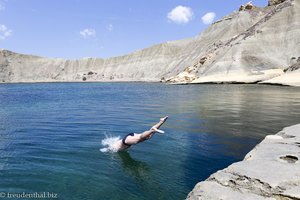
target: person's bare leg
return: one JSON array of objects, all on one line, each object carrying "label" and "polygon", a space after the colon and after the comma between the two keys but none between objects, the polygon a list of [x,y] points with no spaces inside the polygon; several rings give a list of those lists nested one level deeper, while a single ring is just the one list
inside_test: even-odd
[{"label": "person's bare leg", "polygon": [[149,130],[142,133],[136,133],[132,136],[128,136],[125,141],[128,145],[133,145],[151,138],[156,131],[157,133],[157,129],[167,120],[168,116],[165,117],[160,119],[160,120],[161,121],[156,124]]},{"label": "person's bare leg", "polygon": [[160,119],[160,121],[151,128],[151,129],[140,134],[140,142],[145,140],[150,139],[157,130],[155,129],[159,129],[161,125],[163,125],[166,120],[167,120],[168,116],[165,117]]}]

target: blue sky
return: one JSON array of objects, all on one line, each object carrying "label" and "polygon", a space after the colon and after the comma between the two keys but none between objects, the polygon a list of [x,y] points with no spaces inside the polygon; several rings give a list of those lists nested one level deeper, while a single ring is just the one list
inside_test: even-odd
[{"label": "blue sky", "polygon": [[[20,53],[38,55],[40,56],[73,59],[85,57],[100,57],[104,58],[122,55],[166,41],[181,39],[195,36],[209,26],[211,20],[216,20],[238,9],[241,4],[247,3],[247,0],[225,0],[227,1],[213,0],[208,1],[202,0],[86,0],[0,0],[0,48],[6,49]],[[253,0],[253,3],[258,6],[267,6],[267,0]],[[201,18],[206,15],[206,21]]]}]

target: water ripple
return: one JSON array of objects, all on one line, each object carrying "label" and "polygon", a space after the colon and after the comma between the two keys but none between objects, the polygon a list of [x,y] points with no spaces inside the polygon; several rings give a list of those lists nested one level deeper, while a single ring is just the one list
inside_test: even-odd
[{"label": "water ripple", "polygon": [[[227,166],[233,162],[238,161],[266,135],[275,133],[286,126],[299,123],[300,115],[300,89],[291,87],[279,87],[248,85],[198,85],[178,86],[153,83],[59,83],[55,84],[0,84],[0,191],[22,192],[51,191],[58,193],[62,199],[129,199],[184,199],[197,182],[205,179],[212,173]],[[98,150],[102,147],[101,141],[108,136],[121,137],[131,132],[139,133],[148,130],[163,115],[170,115],[169,121],[161,128],[167,133],[154,135],[150,140],[132,147],[128,152],[118,153],[103,153]]]}]

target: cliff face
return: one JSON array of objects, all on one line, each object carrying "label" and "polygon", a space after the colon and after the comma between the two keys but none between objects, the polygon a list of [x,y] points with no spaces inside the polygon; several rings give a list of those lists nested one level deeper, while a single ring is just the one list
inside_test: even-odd
[{"label": "cliff face", "polygon": [[242,199],[253,200],[267,199],[280,200],[292,200],[300,199],[300,165],[299,161],[300,157],[300,153],[299,149],[300,145],[300,124],[283,129],[283,130],[275,135],[269,135],[258,145],[250,152],[246,156],[244,160],[240,162],[232,164],[228,168],[218,171],[212,175],[206,180],[197,184],[193,190],[187,197],[188,200],[206,200],[223,199],[238,200]]},{"label": "cliff face", "polygon": [[9,51],[3,50],[0,51],[0,80],[3,82],[23,82],[66,81],[112,81],[116,80],[133,81],[146,80],[155,81],[159,81],[163,71],[161,67],[177,53],[178,49],[177,45],[162,44],[146,49],[142,50],[126,56],[107,59],[90,58],[78,60],[74,60],[52,59],[14,53]]},{"label": "cliff face", "polygon": [[[87,81],[164,81],[172,83],[240,82],[250,83],[268,80],[285,74],[284,69],[292,65],[293,59],[300,57],[300,9],[300,0],[269,0],[269,6],[260,9],[251,4],[247,4],[241,9],[216,22],[198,36],[193,38],[160,44],[123,56],[106,59],[92,58],[77,60],[52,59],[14,53],[6,50],[0,50],[0,82],[22,82]],[[289,84],[294,85],[300,83],[299,69],[289,73],[294,74],[297,80],[292,83],[281,81],[281,84]]]},{"label": "cliff face", "polygon": [[169,74],[175,74],[181,71],[182,69],[178,63],[186,63],[191,64],[193,59],[189,52],[191,51],[182,51],[186,48],[191,49],[194,45],[192,43],[195,39],[188,39],[186,40],[170,42],[157,45],[141,50],[132,53],[128,55],[106,59],[92,58],[87,58],[79,60],[75,60],[53,59],[20,54],[5,50],[0,50],[0,82],[18,82],[73,81],[160,81],[163,76]]},{"label": "cliff face", "polygon": [[[174,82],[189,82],[194,83],[217,82],[239,82],[254,83],[270,79],[284,74],[284,69],[291,65],[294,59],[300,56],[300,12],[300,1],[285,1],[281,3],[261,9],[259,8],[254,8],[251,10],[244,10],[230,16],[228,20],[223,20],[217,24],[212,25],[208,31],[210,32],[214,29],[217,31],[222,29],[222,27],[229,27],[225,30],[231,30],[233,26],[238,25],[245,22],[247,17],[252,19],[246,30],[238,34],[233,33],[229,34],[230,38],[221,38],[218,43],[214,43],[209,50],[201,52],[202,58],[182,74],[182,73],[168,80]],[[298,75],[298,85],[300,81],[299,71],[292,72]],[[289,84],[287,79],[286,83]],[[294,85],[294,82],[290,84]]]}]

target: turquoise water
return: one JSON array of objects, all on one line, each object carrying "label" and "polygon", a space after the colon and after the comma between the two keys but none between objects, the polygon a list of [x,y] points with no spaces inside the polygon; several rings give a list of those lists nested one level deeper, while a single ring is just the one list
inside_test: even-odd
[{"label": "turquoise water", "polygon": [[[268,134],[274,134],[286,126],[300,122],[300,88],[256,85],[167,85],[156,83],[56,83],[46,84],[0,84],[0,194],[45,192],[57,194],[58,199],[84,200],[115,199],[151,200],[155,199],[174,200],[184,199],[197,182],[205,179],[212,173],[242,159],[246,153],[250,150]],[[128,152],[118,153],[103,153],[99,151],[103,139],[112,136],[123,136],[131,132],[141,132],[152,126],[163,115],[170,115],[169,121],[161,128],[167,132],[163,135],[157,134],[150,140],[132,147]]]}]

